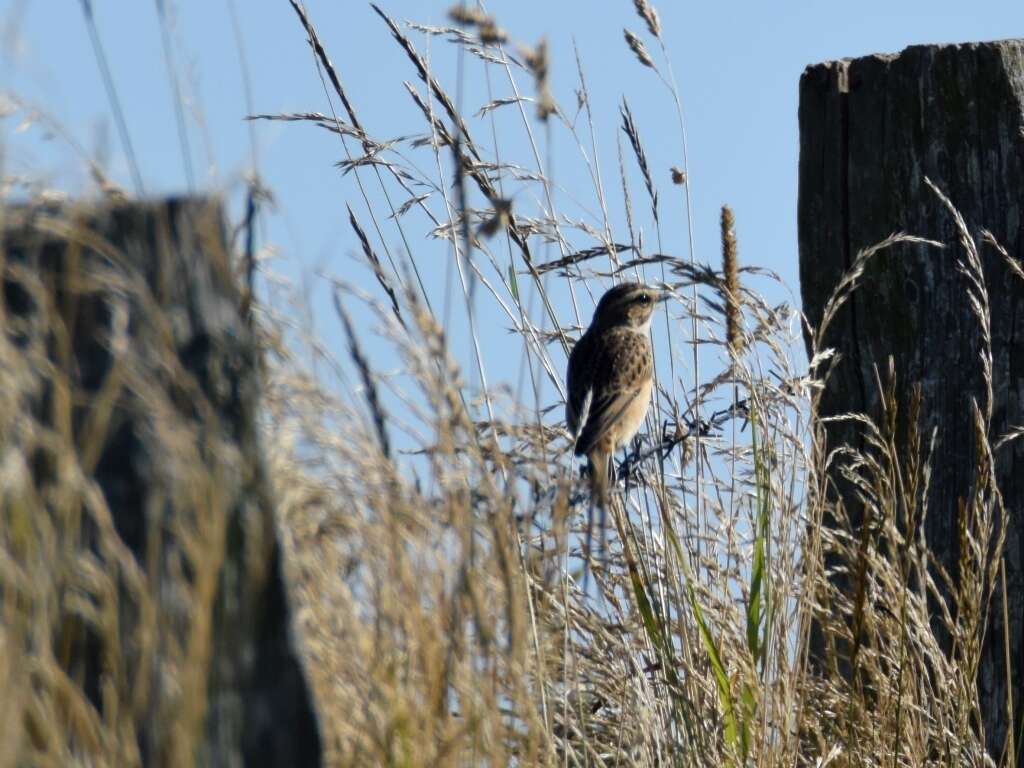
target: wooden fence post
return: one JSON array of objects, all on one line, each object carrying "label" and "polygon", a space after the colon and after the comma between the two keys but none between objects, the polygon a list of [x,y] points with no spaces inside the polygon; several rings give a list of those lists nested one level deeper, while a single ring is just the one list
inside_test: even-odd
[{"label": "wooden fence post", "polygon": [[69,684],[52,697],[36,682],[21,688],[22,696],[60,701],[58,723],[45,723],[16,695],[2,705],[6,717],[21,708],[26,748],[115,765],[319,766],[320,743],[315,711],[290,634],[289,611],[257,421],[261,387],[259,356],[233,277],[221,204],[214,199],[186,198],[109,204],[7,207],[0,223],[0,366],[4,366],[5,412],[0,415],[0,453],[22,453],[30,476],[0,490],[1,549],[22,579],[0,585],[0,602],[7,610],[49,603],[55,614],[15,613],[5,649],[46,670],[48,662],[59,665]]},{"label": "wooden fence post", "polygon": [[[873,258],[860,286],[831,327],[824,344],[842,355],[821,400],[821,417],[850,412],[879,413],[874,365],[884,373],[891,355],[896,366],[900,415],[906,418],[910,386],[920,382],[923,396],[919,431],[925,436],[938,429],[925,537],[949,573],[958,573],[957,501],[970,495],[976,447],[971,398],[983,401],[979,324],[968,303],[966,278],[956,270],[958,238],[951,215],[925,185],[928,176],[959,209],[979,246],[990,301],[993,366],[993,440],[1024,420],[1024,281],[1012,276],[999,253],[981,244],[980,229],[988,228],[1020,264],[1024,250],[1024,40],[978,44],[913,46],[896,55],[876,55],[809,66],[800,80],[800,146],[798,222],[801,291],[804,309],[812,326],[820,322],[825,302],[859,251],[898,231],[945,242],[945,250],[902,244]],[[998,760],[1007,734],[1007,692],[1012,692],[1018,736],[1024,706],[1024,441],[1017,441],[996,454],[996,473],[1009,513],[1005,558],[1012,676],[1006,670],[1002,593],[996,584],[978,677],[987,746]],[[829,447],[861,444],[857,428],[833,423],[828,429]]]}]

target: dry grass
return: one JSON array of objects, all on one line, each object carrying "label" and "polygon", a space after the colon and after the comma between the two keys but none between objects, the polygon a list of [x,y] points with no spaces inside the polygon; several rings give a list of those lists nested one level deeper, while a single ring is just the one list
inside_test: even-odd
[{"label": "dry grass", "polygon": [[[331,285],[348,346],[339,360],[297,325],[287,300],[252,306],[266,361],[264,440],[296,610],[295,623],[319,710],[327,765],[1011,765],[1011,758],[984,755],[975,672],[999,559],[1005,514],[992,471],[991,394],[977,405],[976,491],[962,509],[959,574],[942,573],[921,535],[933,435],[897,434],[895,382],[887,361],[878,361],[882,412],[845,416],[861,426],[865,448],[859,454],[829,451],[815,410],[832,359],[817,328],[808,371],[792,361],[799,316],[787,306],[770,306],[751,286],[765,271],[739,267],[732,212],[722,209],[724,270],[669,255],[662,245],[656,180],[670,174],[650,167],[635,118],[623,102],[623,128],[647,194],[657,250],[644,246],[625,159],[621,161],[622,203],[609,200],[600,167],[588,160],[600,221],[575,222],[557,213],[521,82],[534,89],[541,129],[569,131],[586,158],[595,135],[582,70],[579,85],[588,136],[559,109],[549,88],[544,44],[516,57],[496,19],[460,8],[451,28],[406,27],[377,9],[425,89],[406,84],[425,118],[421,134],[396,142],[375,140],[364,128],[301,3],[293,2],[331,104],[331,112],[259,117],[307,122],[336,133],[366,213],[350,212],[355,248],[367,261],[368,291],[339,280]],[[90,701],[56,654],[61,622],[81,614],[119,639],[118,601],[133,607],[144,652],[156,653],[164,622],[137,564],[106,522],[107,512],[88,475],[89,446],[15,408],[39,380],[60,381],[34,351],[17,346],[0,334],[0,609],[0,700],[11,707],[0,721],[0,764],[136,764],[140,694],[131,668],[115,657],[103,705]],[[658,321],[658,389],[645,434],[620,465],[621,482],[606,555],[590,565],[592,589],[581,588],[588,501],[561,417],[564,358],[602,289],[623,274],[661,283],[675,297]],[[461,109],[417,50],[416,32],[444,38],[509,89],[480,112],[524,133],[532,155],[522,164],[475,139]],[[518,389],[489,382],[477,321],[483,301],[514,330],[525,378]],[[450,259],[444,302],[426,292],[417,258],[393,253],[388,242],[409,242],[410,210],[447,246]],[[628,46],[680,111],[680,156],[685,157],[682,111],[667,58],[657,62],[639,35],[626,31]],[[961,258],[980,326],[987,329],[987,293],[973,241],[961,223]],[[824,327],[851,295],[874,253],[897,242],[929,243],[899,235],[862,252],[825,309]],[[196,743],[202,696],[167,726],[185,754]],[[446,331],[460,302],[472,344],[467,366],[455,358]],[[25,459],[35,447],[47,452],[58,473],[45,489],[33,481]],[[867,512],[856,524],[832,488],[838,475],[855,485]],[[203,638],[180,649],[182,684],[205,665]],[[688,168],[671,168],[673,201],[689,221]],[[100,534],[100,563],[71,533],[86,517]],[[637,15],[665,54],[656,10],[638,0]],[[629,213],[628,238],[615,236],[607,211],[619,203]],[[181,441],[182,478],[205,459]],[[524,189],[542,203],[532,216],[512,207]],[[377,357],[384,346],[401,364],[383,371]],[[201,532],[186,527],[184,548]]]},{"label": "dry grass", "polygon": [[[868,449],[856,457],[824,453],[822,426],[810,427],[831,356],[818,347],[807,375],[792,368],[791,310],[767,305],[742,282],[731,210],[723,210],[723,272],[641,248],[625,183],[631,235],[625,247],[612,238],[609,220],[575,226],[546,207],[534,218],[496,206],[518,185],[506,166],[487,162],[499,149],[475,144],[444,88],[401,26],[385,19],[431,93],[419,99],[428,134],[410,143],[436,155],[437,179],[420,178],[402,153],[386,148],[373,158],[383,186],[411,179],[430,192],[412,205],[443,207],[433,234],[448,240],[464,286],[477,278],[520,336],[526,367],[544,381],[535,409],[500,397],[501,390],[467,385],[449,355],[442,328],[401,268],[377,280],[401,288],[403,326],[396,307],[366,298],[382,337],[400,351],[411,389],[380,377],[414,417],[389,419],[423,455],[423,462],[388,458],[378,449],[379,407],[368,385],[331,399],[307,380],[324,411],[286,417],[293,448],[277,456],[280,476],[293,478],[300,445],[336,469],[311,471],[283,512],[303,595],[304,621],[333,762],[344,764],[539,763],[633,765],[986,763],[978,726],[975,669],[999,547],[986,548],[1003,512],[984,461],[979,457],[980,494],[966,516],[959,591],[936,579],[936,564],[919,533],[929,475],[928,436],[894,434],[895,381],[881,375],[882,413],[848,416],[862,424]],[[588,302],[610,277],[651,271],[675,294],[659,353],[661,383],[648,434],[621,466],[627,479],[607,560],[593,564],[597,590],[585,595],[579,582],[587,505],[559,418],[560,350],[586,321]],[[488,118],[518,102],[521,129],[533,136],[515,81],[517,66],[502,44],[473,34],[479,19],[452,14],[462,28],[413,28],[446,38],[508,81],[516,98],[484,106]],[[659,197],[636,120],[624,101],[623,129],[637,162],[660,243]],[[865,525],[853,524],[829,488],[837,472],[854,480],[872,512]],[[493,208],[474,211],[446,194],[450,155]],[[826,324],[855,289],[864,266],[879,249],[915,238],[896,236],[863,252],[826,311]],[[687,335],[723,348],[723,355],[693,352],[690,384],[680,393],[666,372],[686,369]],[[543,164],[535,151],[531,179],[536,198],[551,203]],[[628,48],[649,69],[660,69],[641,38],[627,30]],[[544,239],[561,252],[549,265],[535,262],[530,239]],[[638,2],[637,12],[660,44],[656,11]],[[471,220],[486,221],[489,240],[460,237]],[[294,407],[292,360],[278,367]],[[814,665],[807,656],[813,627],[824,648]],[[598,168],[591,166],[600,209],[609,209]],[[979,323],[986,324],[983,282],[977,294]],[[538,98],[549,101],[546,63]],[[988,440],[983,403],[978,434]],[[964,270],[979,275],[967,249]],[[950,652],[938,638],[961,638]],[[670,174],[686,185],[686,167]],[[575,123],[556,123],[577,137]],[[826,560],[839,578],[825,577]]]},{"label": "dry grass", "polygon": [[[180,345],[205,332],[208,345],[222,343],[217,319],[182,320],[188,304],[165,311],[191,279],[218,281],[209,274],[226,264],[217,234],[201,234],[181,247],[202,249],[208,259],[199,277],[178,265],[176,284],[156,293],[133,264],[143,263],[136,245],[131,254],[115,249],[92,222],[95,206],[5,210],[0,315],[0,385],[5,403],[0,414],[0,666],[0,698],[5,705],[1,765],[185,765],[200,757],[215,761],[217,751],[203,751],[206,711],[226,705],[221,695],[207,687],[210,679],[230,680],[235,671],[225,654],[237,638],[224,619],[243,627],[254,608],[244,594],[221,590],[223,578],[257,587],[267,574],[256,572],[266,560],[268,509],[250,494],[240,507],[251,481],[244,434],[232,430],[230,407],[248,408],[248,395],[207,398],[198,370],[188,368]],[[230,563],[229,527],[245,526],[241,540],[254,549]],[[217,217],[197,217],[200,228],[216,233]],[[224,713],[224,734],[241,725],[235,715]],[[166,263],[149,252],[146,261],[156,273]],[[219,375],[233,377],[240,371],[227,362]],[[163,223],[184,232],[182,220]],[[206,307],[221,311],[208,292]]]}]

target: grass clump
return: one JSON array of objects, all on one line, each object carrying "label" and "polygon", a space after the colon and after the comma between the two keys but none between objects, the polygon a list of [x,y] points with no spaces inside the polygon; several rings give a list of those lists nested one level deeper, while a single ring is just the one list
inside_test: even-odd
[{"label": "grass clump", "polygon": [[[585,131],[556,106],[537,115],[550,147],[554,129],[568,132],[591,174],[597,220],[576,221],[554,209],[549,178],[517,80],[539,70],[528,61],[524,72],[503,41],[476,35],[478,20],[453,11],[456,27],[401,26],[377,8],[428,92],[409,87],[427,121],[407,146],[434,158],[419,164],[394,146],[375,153],[373,170],[351,168],[382,194],[423,189],[409,204],[423,213],[453,259],[441,309],[432,308],[418,281],[417,247],[388,273],[387,302],[359,293],[384,340],[401,353],[401,376],[376,379],[404,407],[389,418],[405,448],[390,459],[372,447],[378,414],[371,387],[339,388],[316,417],[288,416],[296,441],[339,469],[307,476],[314,512],[297,503],[284,516],[295,539],[292,556],[307,569],[296,581],[311,585],[308,628],[321,648],[354,652],[314,665],[325,710],[331,748],[338,762],[618,765],[861,764],[986,763],[974,675],[990,573],[1000,559],[999,545],[988,547],[1001,515],[984,461],[978,465],[985,491],[964,516],[965,561],[953,591],[920,533],[931,466],[916,410],[896,435],[894,381],[884,361],[878,380],[881,411],[848,416],[864,430],[866,448],[857,454],[831,451],[816,412],[831,360],[823,332],[853,292],[874,253],[898,243],[935,245],[903,234],[864,250],[839,285],[812,340],[809,370],[798,368],[792,308],[770,305],[753,287],[765,272],[738,265],[735,217],[727,206],[722,211],[723,269],[671,255],[663,246],[662,207],[637,120],[624,100],[623,129],[646,192],[657,250],[646,247],[630,187],[631,169],[619,153],[627,238],[620,238],[600,169],[588,155],[595,133],[582,68],[578,90]],[[675,297],[655,327],[659,383],[646,432],[619,464],[621,505],[613,505],[611,549],[592,569],[596,589],[584,593],[588,499],[571,458],[571,439],[560,422],[564,354],[585,325],[594,300],[619,276],[656,282]],[[417,48],[413,32],[446,39],[512,92],[492,99],[479,113],[494,126],[520,125],[532,163],[513,166],[508,148],[477,143],[448,91]],[[488,310],[512,327],[532,404],[489,384],[478,316]],[[670,169],[690,245],[689,184],[681,106],[668,59],[657,63],[643,39],[627,30],[628,50],[664,85],[680,117],[680,163]],[[446,323],[454,302],[463,302],[469,323],[471,377],[454,362]],[[869,517],[855,520],[835,482],[850,478]],[[657,11],[637,2],[638,14],[664,54]],[[340,645],[325,635],[328,616],[350,616]],[[529,190],[541,209],[533,216],[507,203]],[[551,103],[546,60],[537,90],[539,103]],[[295,447],[279,456],[282,478],[294,471]],[[964,638],[951,653],[942,637]],[[558,251],[542,262],[537,250]]]}]

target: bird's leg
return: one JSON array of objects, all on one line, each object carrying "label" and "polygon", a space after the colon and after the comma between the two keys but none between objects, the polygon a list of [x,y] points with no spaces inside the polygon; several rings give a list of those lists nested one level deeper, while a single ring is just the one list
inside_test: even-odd
[{"label": "bird's leg", "polygon": [[632,443],[632,449],[628,450],[623,446],[623,458],[619,466],[616,480],[624,478],[626,482],[627,493],[628,491],[628,481],[638,467],[648,455],[643,450],[643,441],[638,437],[634,437]]},{"label": "bird's leg", "polygon": [[[624,483],[624,494],[628,497],[629,489],[629,483],[633,468],[633,461],[637,451],[630,452],[624,445],[622,449],[623,455],[623,459],[619,467]],[[634,438],[634,443],[636,442],[636,438]]]}]

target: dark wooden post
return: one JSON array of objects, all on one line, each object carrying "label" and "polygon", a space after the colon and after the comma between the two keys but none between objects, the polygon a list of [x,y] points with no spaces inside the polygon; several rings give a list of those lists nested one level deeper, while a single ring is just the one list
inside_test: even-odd
[{"label": "dark wooden post", "polygon": [[[851,412],[878,413],[878,394],[873,365],[883,370],[892,355],[900,388],[900,413],[906,415],[910,384],[921,382],[923,398],[920,429],[926,435],[939,428],[925,534],[932,549],[952,574],[957,572],[957,504],[971,493],[976,444],[969,398],[983,399],[979,326],[966,300],[966,281],[956,268],[957,235],[950,215],[924,183],[927,175],[957,206],[980,245],[980,228],[988,228],[1018,262],[1024,254],[1024,40],[980,44],[914,46],[897,55],[876,55],[809,66],[800,81],[799,250],[802,301],[811,325],[821,321],[823,305],[859,251],[898,230],[947,243],[946,252],[904,244],[877,256],[869,265],[863,283],[832,326],[825,343],[843,356],[822,397],[822,416]],[[978,679],[988,747],[998,758],[1006,738],[1007,687],[1011,685],[1019,734],[1024,701],[1024,447],[1020,442],[997,455],[996,472],[1011,517],[1005,544],[1012,680],[1006,671],[1001,593],[996,589]],[[980,248],[991,305],[994,404],[992,426],[995,437],[1024,421],[1024,282],[1012,276],[994,249]],[[857,429],[833,424],[828,433],[830,447],[859,443]]]},{"label": "dark wooden post", "polygon": [[[289,612],[257,422],[261,387],[258,352],[233,279],[221,205],[214,199],[173,199],[103,205],[7,208],[4,213],[0,274],[0,333],[7,335],[4,364],[25,372],[22,385],[4,401],[18,400],[27,421],[3,413],[0,448],[20,448],[32,470],[34,488],[6,511],[16,516],[29,499],[31,516],[55,533],[35,541],[30,533],[0,542],[32,574],[32,556],[56,537],[57,554],[43,569],[53,577],[24,585],[5,606],[52,601],[57,610],[50,636],[26,641],[20,652],[38,660],[55,659],[83,699],[111,729],[103,738],[75,736],[72,718],[61,735],[89,763],[91,748],[111,764],[180,765],[314,766],[321,762],[315,711],[290,636]],[[76,478],[79,471],[102,492],[102,501],[91,499]],[[47,727],[26,710],[25,731],[40,734]],[[38,642],[53,643],[44,654]],[[48,741],[37,735],[36,750]]]}]

